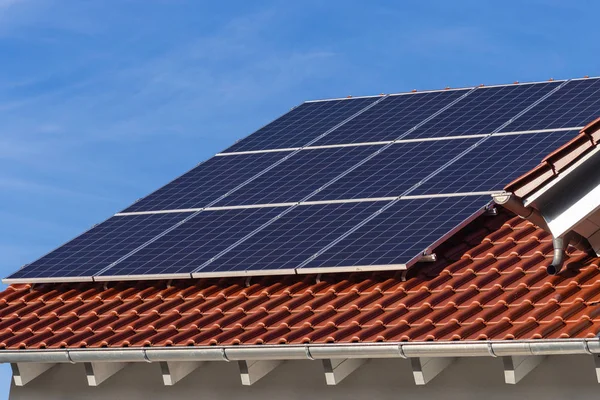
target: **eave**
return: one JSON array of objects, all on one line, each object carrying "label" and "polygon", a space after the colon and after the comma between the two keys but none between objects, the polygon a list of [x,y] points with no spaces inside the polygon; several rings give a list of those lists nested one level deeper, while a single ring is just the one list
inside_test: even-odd
[{"label": "eave", "polygon": [[252,346],[172,347],[109,349],[75,349],[0,351],[0,362],[11,363],[15,386],[24,386],[58,364],[82,364],[86,373],[86,378],[89,386],[98,386],[132,363],[154,363],[159,365],[164,386],[172,386],[197,369],[214,362],[237,362],[242,385],[251,385],[263,378],[286,361],[311,360],[324,371],[326,385],[336,385],[356,371],[370,359],[410,359],[415,385],[425,385],[453,364],[456,359],[462,357],[487,357],[500,358],[503,366],[505,383],[516,384],[545,360],[547,355],[592,355],[600,382],[600,364],[596,355],[600,353],[600,342],[598,338],[584,339],[439,342],[385,343],[306,345]]}]

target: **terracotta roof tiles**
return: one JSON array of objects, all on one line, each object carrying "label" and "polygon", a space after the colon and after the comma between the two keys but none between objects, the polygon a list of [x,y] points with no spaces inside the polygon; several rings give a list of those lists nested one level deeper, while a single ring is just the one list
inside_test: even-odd
[{"label": "terracotta roof tiles", "polygon": [[506,186],[505,190],[513,193],[522,198],[533,194],[536,190],[552,180],[582,157],[595,149],[600,142],[600,118],[597,118],[583,128],[579,134],[571,140],[545,157],[539,165]]},{"label": "terracotta roof tiles", "polygon": [[557,276],[547,276],[545,266],[551,259],[552,246],[550,234],[500,208],[499,216],[481,216],[439,248],[437,263],[419,263],[409,271],[405,281],[400,272],[280,276],[252,278],[248,284],[244,278],[186,280],[102,283],[80,283],[13,285],[0,294],[0,349],[81,347],[165,346],[365,342],[400,341],[568,338],[594,337],[600,329],[600,259],[592,259],[577,251],[569,251],[568,268]]}]

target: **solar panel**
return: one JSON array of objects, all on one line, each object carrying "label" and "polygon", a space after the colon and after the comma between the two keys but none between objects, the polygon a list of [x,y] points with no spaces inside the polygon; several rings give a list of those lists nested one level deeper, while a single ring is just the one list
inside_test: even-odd
[{"label": "solar panel", "polygon": [[113,217],[96,226],[55,250],[11,275],[6,279],[10,280],[17,279],[23,280],[33,278],[72,277],[89,277],[98,272],[190,215],[186,213],[172,213],[170,214],[159,214],[124,216]]},{"label": "solar panel", "polygon": [[[516,130],[525,121],[533,121],[540,126],[559,123],[566,126],[596,112],[596,80],[558,82],[315,102],[305,103],[230,148],[228,152],[251,152],[215,156],[125,210],[133,215],[113,217],[9,277],[9,281],[93,279],[99,280],[268,273],[402,268],[416,261],[425,249],[433,247],[479,212],[491,199],[476,192],[497,190],[536,164],[540,158],[573,136],[573,131],[488,135],[510,122],[508,130]],[[195,213],[181,211],[203,209]]]},{"label": "solar panel", "polygon": [[200,273],[221,273],[234,271],[287,270],[292,270],[321,248],[360,222],[385,204],[385,202],[357,202],[352,203],[308,205],[298,206],[271,224],[257,235],[253,236],[210,264],[196,271]]},{"label": "solar panel", "polygon": [[516,85],[482,88],[478,89],[442,113],[407,136],[407,138],[439,137],[461,135],[483,134],[492,133],[517,114],[533,104],[558,86],[558,81],[549,83]]},{"label": "solar panel", "polygon": [[518,131],[544,129],[552,129],[583,126],[592,121],[600,115],[600,78],[594,78],[592,79],[574,80],[569,82],[562,88],[540,103],[507,127],[502,131]]},{"label": "solar panel", "polygon": [[349,199],[398,196],[444,165],[448,161],[476,143],[478,139],[470,138],[466,139],[442,140],[416,142],[401,142],[390,146],[378,155],[338,180],[312,197],[311,200],[326,200]]},{"label": "solar panel", "polygon": [[204,211],[199,213],[187,221],[144,248],[102,273],[101,277],[153,275],[175,275],[185,273],[190,273],[199,266],[283,211],[286,208],[271,207],[269,208],[256,208]]},{"label": "solar panel", "polygon": [[427,118],[467,93],[469,90],[451,90],[446,91],[415,93],[390,96],[381,102],[324,137],[317,141],[314,145],[325,145],[349,143],[362,143],[394,140]]},{"label": "solar panel", "polygon": [[236,152],[301,147],[337,125],[377,100],[375,97],[349,99],[304,103],[230,147],[224,152]]},{"label": "solar panel", "polygon": [[470,192],[502,190],[504,186],[539,164],[544,157],[576,135],[578,131],[560,131],[558,132],[494,136],[483,142],[463,157],[431,178],[421,186],[410,192],[411,195]]},{"label": "solar panel", "polygon": [[216,206],[227,206],[249,204],[296,202],[301,200],[315,190],[377,150],[382,146],[357,146],[357,147],[304,150],[298,153],[293,157],[238,190],[217,203]]},{"label": "solar panel", "polygon": [[445,237],[466,220],[476,215],[492,200],[489,196],[466,196],[464,197],[455,197],[399,200],[386,210],[376,216],[358,229],[354,231],[302,266],[303,270],[334,270],[343,267],[352,267],[356,268],[374,266],[404,266],[419,259],[421,254],[436,242]]},{"label": "solar panel", "polygon": [[123,212],[157,211],[164,210],[199,208],[204,207],[229,191],[272,165],[286,156],[290,152],[267,153],[213,157],[185,174],[127,208]]}]

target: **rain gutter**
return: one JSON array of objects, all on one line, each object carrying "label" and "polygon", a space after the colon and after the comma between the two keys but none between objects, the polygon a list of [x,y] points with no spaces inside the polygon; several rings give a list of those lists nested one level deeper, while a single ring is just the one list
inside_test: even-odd
[{"label": "rain gutter", "polygon": [[22,363],[26,362],[45,363],[121,362],[199,361],[277,360],[338,359],[368,358],[372,359],[383,358],[452,357],[486,357],[548,355],[600,354],[600,341],[597,337],[588,339],[546,339],[519,341],[421,342],[397,343],[288,345],[265,346],[179,347],[110,348],[92,349],[83,348],[69,349],[25,350],[0,350],[0,363]]}]

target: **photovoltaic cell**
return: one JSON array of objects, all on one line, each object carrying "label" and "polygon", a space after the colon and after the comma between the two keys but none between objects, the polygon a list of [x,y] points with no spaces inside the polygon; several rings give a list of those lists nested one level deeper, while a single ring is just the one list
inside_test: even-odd
[{"label": "photovoltaic cell", "polygon": [[355,203],[308,205],[298,206],[260,232],[197,272],[202,273],[227,272],[234,271],[291,269],[295,268],[325,245],[345,232],[383,206],[386,202],[359,202]]},{"label": "photovoltaic cell", "polygon": [[210,159],[151,194],[135,203],[122,212],[156,211],[163,210],[198,208],[203,207],[286,156],[288,152],[266,153],[229,156],[217,156]]},{"label": "photovoltaic cell", "polygon": [[418,257],[434,243],[443,237],[486,206],[490,201],[490,196],[466,196],[464,197],[430,198],[426,199],[399,200],[388,209],[383,212],[304,266],[304,268],[320,268],[366,266],[403,265]]},{"label": "photovoltaic cell", "polygon": [[549,83],[513,85],[477,89],[469,95],[407,136],[407,138],[439,137],[460,135],[483,134],[490,133],[499,128],[517,114],[527,108],[559,85],[558,81]]},{"label": "photovoltaic cell", "polygon": [[366,98],[347,99],[304,103],[291,111],[228,148],[225,152],[235,152],[270,149],[301,147],[361,110],[378,99],[374,97]]},{"label": "photovoltaic cell", "polygon": [[600,115],[600,78],[592,78],[594,79],[575,80],[569,82],[563,87],[536,106],[505,128],[503,131],[515,131],[564,128],[583,126],[592,121]]},{"label": "photovoltaic cell", "polygon": [[359,162],[370,154],[381,148],[383,146],[359,146],[355,147],[333,148],[307,150],[303,150],[286,161],[238,190],[220,201],[214,206],[224,206],[292,202],[297,202],[335,177]]},{"label": "photovoltaic cell", "polygon": [[384,100],[316,142],[315,145],[341,144],[348,143],[362,143],[394,140],[422,121],[468,92],[468,90],[445,91],[417,93],[390,96]]},{"label": "photovoltaic cell", "polygon": [[162,214],[123,216],[113,217],[98,225],[31,264],[11,275],[6,279],[15,279],[65,277],[90,277],[109,265],[189,216],[186,212],[174,214]]},{"label": "photovoltaic cell", "polygon": [[547,155],[574,137],[579,131],[561,131],[559,132],[497,136],[492,136],[451,165],[410,193],[412,195],[471,192],[501,190],[509,183],[536,166]]},{"label": "photovoltaic cell", "polygon": [[415,142],[400,142],[391,146],[359,167],[315,195],[309,200],[332,200],[398,196],[441,167],[447,162],[476,143],[478,139],[469,138],[465,139],[442,140]]},{"label": "photovoltaic cell", "polygon": [[104,272],[101,276],[146,275],[171,274],[191,273],[194,269],[251,232],[270,219],[282,212],[285,208],[271,207],[273,208],[261,208],[203,211],[199,213],[146,247]]},{"label": "photovoltaic cell", "polygon": [[[89,278],[117,262],[100,276],[151,276],[175,274],[240,272],[316,268],[376,266],[397,266],[412,262],[424,250],[444,237],[489,202],[489,196],[448,196],[423,199],[404,199],[391,203],[386,201],[301,205],[292,208],[268,207],[221,210],[204,210],[179,225],[191,213],[168,213],[113,217],[10,276],[12,280]],[[575,131],[511,135],[443,140],[444,137],[491,133],[562,83],[552,82],[477,89],[408,135],[362,164],[356,166],[384,146],[375,145],[303,150],[268,171],[264,171],[292,153],[287,151],[214,157],[128,208],[126,212],[172,210],[204,207],[239,186],[216,206],[295,202],[331,182],[308,200],[334,200],[400,196],[410,189],[409,195],[436,194],[500,190],[507,183],[536,165],[542,157],[573,137]],[[466,93],[460,90],[391,96],[342,125],[314,144],[319,145],[387,141],[395,139]],[[305,103],[230,148],[228,152],[301,147],[381,98],[361,98]],[[598,79],[572,81],[507,126],[505,132],[580,126],[597,116],[600,110],[600,83]],[[423,180],[480,140],[479,145],[428,180]],[[391,204],[379,214],[373,213]]]}]

